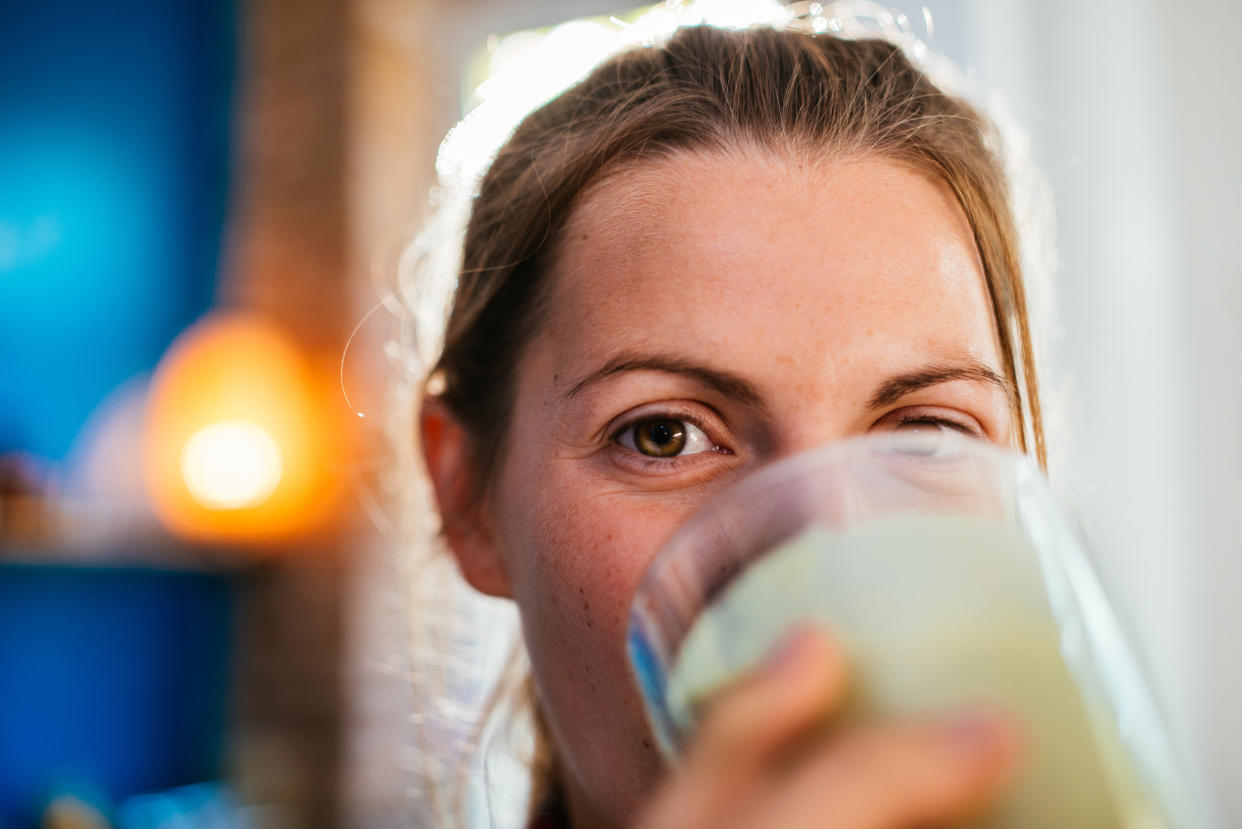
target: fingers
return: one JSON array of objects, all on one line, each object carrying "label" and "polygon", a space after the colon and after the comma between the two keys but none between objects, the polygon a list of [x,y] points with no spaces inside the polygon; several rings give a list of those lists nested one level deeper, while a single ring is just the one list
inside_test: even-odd
[{"label": "fingers", "polygon": [[806,829],[890,829],[954,823],[976,815],[994,800],[1015,774],[1021,743],[1013,722],[998,714],[979,711],[917,723],[889,723],[857,727],[829,734],[822,728],[846,698],[848,672],[843,651],[825,632],[807,627],[788,638],[755,673],[738,683],[711,705],[681,768],[660,789],[639,825],[645,829],[691,829],[711,827]]},{"label": "fingers", "polygon": [[693,773],[716,774],[730,767],[765,765],[792,740],[819,722],[826,720],[844,699],[847,689],[847,669],[843,651],[821,628],[805,627],[793,631],[767,658],[759,670],[744,679],[709,709],[687,760],[687,770]]},{"label": "fingers", "polygon": [[999,715],[976,712],[937,722],[912,725],[890,725],[858,729],[841,735],[755,807],[753,826],[828,827],[832,829],[883,829],[944,824],[977,814],[995,799],[1014,773],[1019,753],[1019,738],[1011,722]]},{"label": "fingers", "polygon": [[795,741],[827,719],[845,697],[847,672],[843,652],[824,631],[809,626],[795,631],[772,652],[759,670],[741,681],[710,706],[680,771],[656,798],[644,827],[686,827],[723,825],[723,816],[736,808],[761,781],[762,771]]}]

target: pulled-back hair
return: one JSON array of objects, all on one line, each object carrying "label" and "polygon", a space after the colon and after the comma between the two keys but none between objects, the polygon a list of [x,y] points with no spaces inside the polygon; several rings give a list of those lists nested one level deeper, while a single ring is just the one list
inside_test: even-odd
[{"label": "pulled-back hair", "polygon": [[1044,443],[1016,231],[992,126],[964,101],[941,90],[891,42],[768,28],[730,30],[698,26],[680,29],[667,41],[621,53],[595,69],[588,77],[524,119],[484,175],[467,227],[458,286],[447,322],[443,350],[433,373],[443,379],[441,398],[472,436],[480,489],[486,489],[505,437],[514,395],[515,367],[541,321],[541,302],[558,233],[586,188],[631,165],[685,151],[774,151],[796,154],[814,161],[869,155],[903,163],[949,185],[968,219],[983,267],[1005,372],[1015,391],[1011,400],[1018,444],[1044,462]]}]

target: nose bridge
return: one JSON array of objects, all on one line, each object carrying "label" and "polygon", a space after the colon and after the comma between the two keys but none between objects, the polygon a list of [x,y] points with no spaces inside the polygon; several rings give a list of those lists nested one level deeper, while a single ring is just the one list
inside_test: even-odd
[{"label": "nose bridge", "polygon": [[786,457],[808,450],[818,448],[840,440],[849,436],[846,432],[838,430],[823,429],[804,431],[778,442],[773,458],[774,460]]},{"label": "nose bridge", "polygon": [[877,361],[870,352],[872,346],[864,337],[861,342],[849,325],[829,325],[809,314],[777,330],[767,331],[767,340],[779,356],[770,376],[767,390],[769,411],[772,418],[769,448],[772,460],[838,441],[851,435],[858,430],[858,398],[870,372],[866,368]]},{"label": "nose bridge", "polygon": [[781,458],[841,440],[852,435],[853,421],[840,400],[829,394],[808,395],[796,405],[789,407],[785,416],[777,423],[773,443],[773,459]]}]

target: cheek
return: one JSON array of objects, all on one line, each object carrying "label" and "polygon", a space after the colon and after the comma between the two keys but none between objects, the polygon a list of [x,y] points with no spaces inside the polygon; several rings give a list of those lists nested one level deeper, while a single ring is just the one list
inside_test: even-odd
[{"label": "cheek", "polygon": [[[514,589],[531,637],[532,649],[555,651],[549,657],[566,663],[566,672],[576,673],[571,666],[579,664],[584,672],[623,663],[625,630],[630,600],[648,562],[683,517],[678,510],[647,503],[631,494],[610,493],[584,476],[573,474],[575,462],[562,462],[565,467],[544,477],[544,484],[534,487],[521,538],[512,539],[517,554],[513,563]],[[598,684],[599,676],[578,677],[588,685]]]},{"label": "cheek", "polygon": [[663,542],[684,519],[687,507],[611,490],[590,473],[590,461],[552,461],[513,490],[525,496],[510,503],[505,522],[507,557],[535,679],[551,729],[566,768],[603,802],[614,802],[649,788],[659,768],[625,654],[625,633],[629,602],[647,564]]}]

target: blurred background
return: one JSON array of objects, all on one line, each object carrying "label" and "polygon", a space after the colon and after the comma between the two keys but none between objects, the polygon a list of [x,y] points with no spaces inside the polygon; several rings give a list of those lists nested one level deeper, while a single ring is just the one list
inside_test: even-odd
[{"label": "blurred background", "polygon": [[[632,14],[633,5],[599,0],[180,0],[0,2],[0,753],[0,826],[405,826],[412,777],[423,760],[410,752],[410,703],[398,665],[403,631],[382,514],[386,314],[369,316],[425,212],[436,148],[513,32],[537,40],[570,18]],[[1242,543],[1236,518],[1242,494],[1242,302],[1240,109],[1242,6],[1227,0],[940,1],[893,4],[934,47],[967,68],[981,91],[997,91],[1030,138],[1029,153],[1052,185],[1058,257],[1046,330],[1053,482],[1076,502],[1182,747],[1200,764],[1222,827],[1242,825],[1242,602]]]}]

